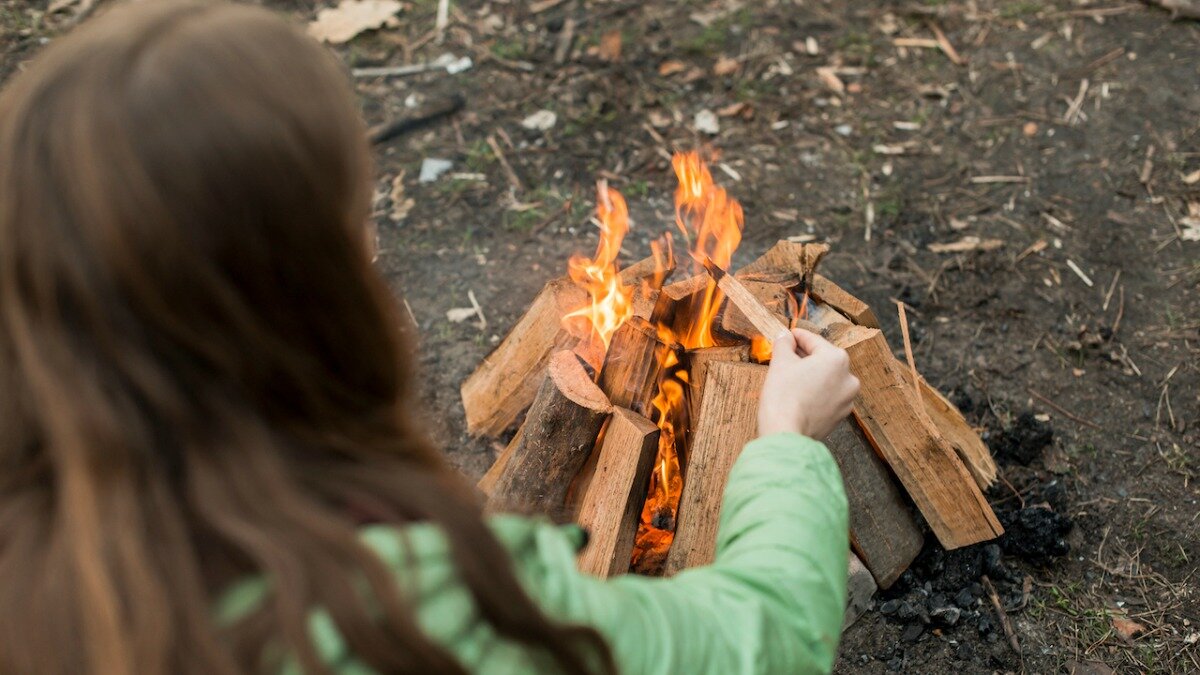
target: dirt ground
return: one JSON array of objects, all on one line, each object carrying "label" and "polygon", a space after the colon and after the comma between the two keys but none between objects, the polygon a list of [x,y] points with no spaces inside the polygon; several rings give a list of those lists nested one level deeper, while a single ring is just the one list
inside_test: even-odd
[{"label": "dirt ground", "polygon": [[[433,34],[437,0],[408,0],[395,27],[363,35],[336,50],[353,67],[396,65],[452,54],[474,60],[466,72],[356,80],[365,113],[372,125],[412,117],[456,94],[466,98],[464,111],[378,148],[380,266],[406,298],[421,331],[422,394],[431,431],[454,463],[473,478],[489,467],[498,445],[465,435],[458,386],[574,252],[594,250],[596,229],[588,224],[594,180],[604,176],[628,197],[636,224],[624,247],[627,262],[647,255],[648,241],[670,227],[674,180],[666,158],[673,149],[707,148],[722,164],[716,175],[747,210],[745,238],[734,263],[748,262],[781,237],[810,234],[834,246],[822,270],[874,306],[894,347],[900,345],[895,300],[907,302],[916,363],[932,384],[953,395],[996,448],[1028,425],[1046,423],[1054,436],[1048,447],[1000,455],[1004,483],[988,497],[1006,515],[1035,509],[1070,519],[1069,553],[1040,560],[1003,546],[1011,579],[1001,589],[1015,650],[986,596],[970,601],[974,621],[951,625],[871,611],[844,635],[839,673],[1200,672],[1200,240],[1200,25],[1135,2],[1078,0],[650,2],[455,0],[443,44]],[[70,24],[80,2],[48,18],[46,0],[0,6],[4,35],[0,77],[5,77]],[[944,572],[939,551],[926,551],[922,571],[879,602],[935,594]],[[326,2],[280,1],[270,5],[307,23]],[[451,160],[450,173],[429,184],[417,181],[424,157]],[[974,236],[989,250],[939,253],[929,247]],[[472,293],[487,320],[448,321],[447,310],[470,306]],[[526,130],[520,122],[543,108],[557,113],[554,127]],[[696,114],[715,111],[719,133],[697,132]],[[555,51],[571,30],[570,50],[559,64]],[[952,49],[936,47],[939,29]]]}]

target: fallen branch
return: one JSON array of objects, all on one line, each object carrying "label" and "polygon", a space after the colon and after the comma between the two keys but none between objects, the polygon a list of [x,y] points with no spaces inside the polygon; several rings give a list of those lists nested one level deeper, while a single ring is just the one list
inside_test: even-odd
[{"label": "fallen branch", "polygon": [[1021,656],[1020,646],[1010,620],[1000,600],[996,589],[987,575],[982,575],[981,581],[987,592],[990,600],[998,615],[1002,627],[1008,639],[1009,645],[1018,656]]}]

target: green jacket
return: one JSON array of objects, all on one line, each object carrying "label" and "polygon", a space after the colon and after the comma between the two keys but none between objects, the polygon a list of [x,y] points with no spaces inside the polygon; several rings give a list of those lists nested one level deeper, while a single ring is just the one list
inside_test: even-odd
[{"label": "green jacket", "polygon": [[[494,517],[490,525],[512,556],[525,589],[553,618],[593,626],[607,639],[623,674],[829,673],[834,662],[846,600],[848,541],[848,508],[838,468],[823,444],[795,434],[781,434],[749,442],[734,465],[723,498],[715,563],[662,579],[627,575],[604,581],[577,572],[575,558],[582,539],[581,530],[513,516]],[[526,648],[499,638],[476,612],[469,592],[458,582],[444,536],[432,525],[410,525],[402,540],[394,526],[365,527],[362,537],[395,570],[401,589],[418,603],[418,618],[427,634],[451,650],[473,672],[494,675],[536,672]],[[347,675],[371,673],[349,653],[329,617],[319,612],[313,615],[312,629],[318,648],[336,673]],[[258,602],[265,584],[259,579],[232,588],[219,607],[222,617],[238,616]]]}]

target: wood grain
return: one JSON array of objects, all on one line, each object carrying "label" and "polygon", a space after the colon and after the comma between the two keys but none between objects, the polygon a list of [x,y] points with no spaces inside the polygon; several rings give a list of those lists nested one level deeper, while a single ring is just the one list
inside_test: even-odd
[{"label": "wood grain", "polygon": [[1003,533],[1003,529],[973,478],[945,437],[940,433],[924,409],[924,403],[917,400],[880,330],[852,325],[835,325],[829,329],[828,339],[849,352],[851,372],[862,382],[853,410],[854,416],[874,448],[889,464],[944,547],[952,549],[992,539]]},{"label": "wood grain", "polygon": [[499,461],[503,463],[490,485],[489,508],[494,511],[511,509],[556,514],[562,510],[570,486],[591,453],[601,428],[612,410],[611,404],[591,379],[575,355],[563,349],[553,355],[547,374],[530,409],[527,420],[505,454]]},{"label": "wood grain", "polygon": [[613,335],[598,381],[599,387],[606,394],[613,405],[626,407],[644,416],[650,416],[650,404],[656,393],[660,367],[666,355],[668,347],[659,340],[656,329],[647,321],[634,316],[621,326]]},{"label": "wood grain", "polygon": [[659,439],[659,430],[648,418],[621,407],[615,407],[597,454],[597,464],[580,505],[578,521],[590,534],[588,544],[579,557],[578,563],[581,570],[602,578],[624,573],[628,570],[642,506],[647,496]]},{"label": "wood grain", "polygon": [[483,361],[462,385],[461,392],[468,432],[474,435],[498,436],[518,422],[521,415],[533,402],[552,354],[557,350],[571,347],[579,340],[562,326],[562,316],[585,305],[588,294],[568,279],[558,279],[548,283],[502,342]]},{"label": "wood grain", "polygon": [[813,276],[813,285],[811,291],[814,298],[832,307],[856,324],[873,328],[880,328],[879,322],[869,305],[855,297],[824,276],[817,274]]},{"label": "wood grain", "polygon": [[710,564],[715,556],[717,530],[722,499],[729,474],[744,445],[756,436],[758,405],[767,367],[755,364],[716,362],[710,364],[693,442],[689,452],[676,532],[664,569],[667,576],[687,568]]},{"label": "wood grain", "polygon": [[927,382],[924,378],[920,377],[922,396],[926,411],[936,426],[954,449],[974,479],[981,490],[987,490],[995,483],[998,470],[990,451],[977,432],[970,425],[956,406]]}]

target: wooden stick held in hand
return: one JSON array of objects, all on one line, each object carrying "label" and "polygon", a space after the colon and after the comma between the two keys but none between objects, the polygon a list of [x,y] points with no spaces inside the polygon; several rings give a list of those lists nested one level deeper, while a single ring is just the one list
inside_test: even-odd
[{"label": "wooden stick held in hand", "polygon": [[[707,257],[701,261],[710,277],[715,281],[731,303],[738,307],[756,330],[769,340],[775,341],[782,333],[790,333],[789,328],[758,299],[743,283],[717,266]],[[797,326],[818,334],[822,331],[818,327],[804,320],[798,320]]]}]

